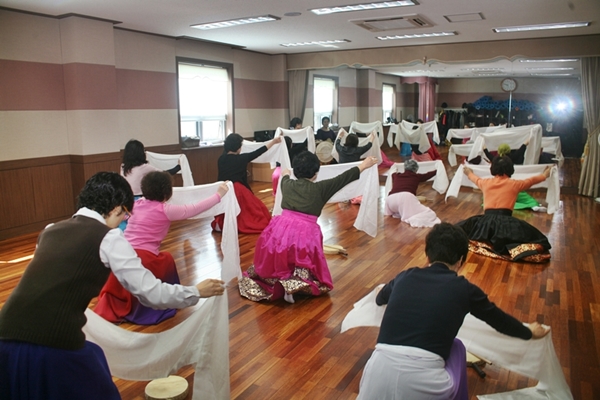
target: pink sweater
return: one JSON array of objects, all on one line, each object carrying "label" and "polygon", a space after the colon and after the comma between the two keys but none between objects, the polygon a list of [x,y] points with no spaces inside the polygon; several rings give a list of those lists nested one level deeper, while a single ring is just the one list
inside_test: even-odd
[{"label": "pink sweater", "polygon": [[123,173],[123,168],[121,165],[121,175],[125,177],[132,189],[134,196],[142,196],[141,183],[144,176],[150,172],[157,171],[161,171],[147,163],[140,165],[132,168],[130,172],[125,176]]},{"label": "pink sweater", "polygon": [[542,182],[547,178],[542,174],[523,180],[515,180],[503,175],[490,178],[481,178],[473,173],[469,173],[468,178],[483,191],[484,199],[484,209],[506,209],[513,210],[518,193],[529,188],[538,183]]},{"label": "pink sweater", "polygon": [[193,204],[183,205],[174,205],[142,198],[135,202],[134,208],[124,233],[125,237],[130,243],[134,249],[140,249],[149,251],[158,255],[161,242],[165,238],[170,226],[170,221],[182,220],[195,216],[219,203],[221,199],[218,193],[216,193],[208,198]]}]

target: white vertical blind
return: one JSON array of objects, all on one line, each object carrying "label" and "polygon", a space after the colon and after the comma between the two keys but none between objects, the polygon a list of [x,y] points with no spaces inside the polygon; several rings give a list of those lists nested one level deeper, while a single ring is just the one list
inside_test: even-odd
[{"label": "white vertical blind", "polygon": [[321,78],[314,78],[314,113],[332,113],[334,106],[334,96],[336,88],[335,80],[331,79]]},{"label": "white vertical blind", "polygon": [[182,118],[189,117],[224,119],[227,114],[228,101],[227,103],[229,80],[227,69],[222,68],[179,63],[179,88],[180,110]]}]

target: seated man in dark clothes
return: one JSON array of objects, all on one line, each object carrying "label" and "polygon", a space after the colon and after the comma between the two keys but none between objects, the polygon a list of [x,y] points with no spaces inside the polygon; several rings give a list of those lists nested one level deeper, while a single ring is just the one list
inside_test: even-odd
[{"label": "seated man in dark clothes", "polygon": [[504,334],[526,340],[541,338],[549,332],[537,322],[531,323],[528,327],[496,306],[481,289],[456,273],[467,257],[469,239],[460,228],[447,223],[442,223],[433,227],[427,236],[425,250],[429,265],[423,268],[415,267],[402,272],[380,290],[376,299],[378,305],[387,304],[374,352],[365,367],[360,386],[359,400],[392,398],[431,399],[468,399],[466,373],[466,356],[465,347],[456,337],[466,314],[470,313]]}]

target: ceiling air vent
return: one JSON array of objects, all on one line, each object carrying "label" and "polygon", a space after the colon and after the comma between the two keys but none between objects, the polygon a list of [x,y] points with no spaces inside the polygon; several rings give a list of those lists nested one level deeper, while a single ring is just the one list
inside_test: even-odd
[{"label": "ceiling air vent", "polygon": [[351,22],[359,26],[372,32],[379,32],[403,29],[425,28],[434,26],[432,24],[420,15],[406,15],[404,16],[399,16],[366,20],[355,20]]}]

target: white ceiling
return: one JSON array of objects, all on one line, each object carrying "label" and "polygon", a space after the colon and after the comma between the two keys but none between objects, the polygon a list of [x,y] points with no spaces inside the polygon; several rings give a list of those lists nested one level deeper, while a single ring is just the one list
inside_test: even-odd
[{"label": "white ceiling", "polygon": [[[174,37],[188,37],[231,45],[266,54],[281,54],[405,46],[489,41],[600,34],[600,0],[416,0],[419,5],[376,10],[358,11],[318,16],[309,9],[352,4],[358,4],[361,0],[304,0],[300,1],[278,0],[18,0],[0,0],[0,7],[4,7],[53,16],[76,14],[114,21],[116,27]],[[528,63],[497,59],[494,63],[478,64],[445,64],[437,63],[381,68],[376,68],[383,73],[440,77],[479,77],[490,71],[473,70],[473,68],[496,68],[496,76],[530,76],[535,72],[572,73],[579,74],[579,63]],[[375,38],[383,33],[372,32],[356,25],[353,21],[415,15],[429,23],[430,27],[409,28],[386,31],[383,35],[392,35],[454,31],[457,36],[382,41]],[[513,33],[493,33],[492,28],[500,27],[583,21],[590,21],[589,27]],[[209,30],[194,29],[190,25],[271,14],[282,19],[276,21]],[[281,43],[291,43],[330,40],[345,39],[351,42],[324,47],[320,45],[292,47],[283,47]],[[575,68],[574,70],[531,70],[525,68],[548,68],[552,67]],[[449,22],[448,19],[470,19],[482,17],[477,21]],[[301,14],[297,16],[284,16],[292,12]]]}]

